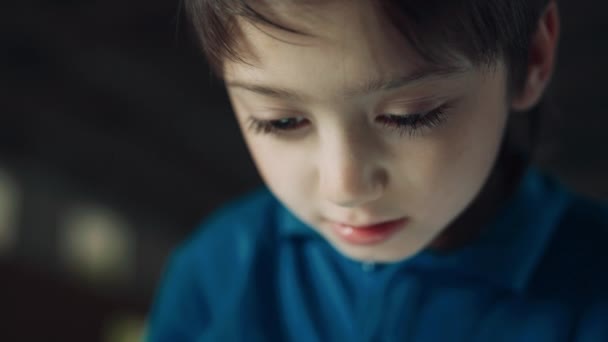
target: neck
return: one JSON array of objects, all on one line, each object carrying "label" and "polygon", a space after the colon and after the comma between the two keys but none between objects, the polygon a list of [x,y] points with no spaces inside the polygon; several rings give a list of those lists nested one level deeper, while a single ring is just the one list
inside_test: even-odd
[{"label": "neck", "polygon": [[433,240],[429,246],[431,250],[439,252],[448,252],[459,248],[469,243],[477,237],[494,217],[517,187],[520,181],[526,166],[526,160],[521,156],[503,144],[496,162],[486,182],[472,203],[437,237]]}]

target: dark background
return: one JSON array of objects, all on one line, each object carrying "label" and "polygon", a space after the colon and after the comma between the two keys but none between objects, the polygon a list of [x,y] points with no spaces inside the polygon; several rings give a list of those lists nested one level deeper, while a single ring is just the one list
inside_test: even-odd
[{"label": "dark background", "polygon": [[[260,184],[221,87],[212,79],[175,0],[24,0],[1,3],[0,9],[0,265],[1,340],[120,341],[134,340],[142,329],[166,256],[207,214],[223,202]],[[604,14],[608,4],[590,0],[561,2],[562,34],[558,64],[552,91],[560,112],[546,120],[540,165],[576,190],[598,198],[608,199],[608,169],[604,80],[608,78],[608,46],[605,41],[608,27]],[[110,256],[101,267],[90,260],[106,260],[98,255]]]}]

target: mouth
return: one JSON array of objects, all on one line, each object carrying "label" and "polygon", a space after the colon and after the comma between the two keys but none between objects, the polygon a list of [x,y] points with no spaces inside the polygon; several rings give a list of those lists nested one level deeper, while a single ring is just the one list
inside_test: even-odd
[{"label": "mouth", "polygon": [[360,225],[353,225],[337,222],[331,222],[332,231],[342,240],[350,244],[361,245],[371,245],[381,243],[389,239],[392,235],[405,228],[409,220],[406,216],[395,220],[385,221],[376,223]]}]

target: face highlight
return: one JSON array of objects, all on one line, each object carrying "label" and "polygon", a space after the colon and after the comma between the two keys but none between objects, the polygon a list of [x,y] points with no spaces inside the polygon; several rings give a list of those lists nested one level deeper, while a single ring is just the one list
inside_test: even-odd
[{"label": "face highlight", "polygon": [[[369,2],[337,2],[331,6],[306,8],[308,15],[298,17],[294,23],[313,32],[315,37],[300,37],[244,22],[240,23],[245,44],[253,56],[251,65],[239,62],[226,62],[224,75],[230,99],[247,144],[262,178],[277,198],[299,218],[321,234],[341,253],[355,260],[389,262],[405,259],[425,248],[472,202],[488,178],[500,146],[508,112],[505,66],[499,62],[492,68],[475,67],[463,60],[450,66],[440,67],[426,65],[398,32],[389,25]],[[357,226],[405,218],[408,225],[378,243],[359,244],[343,239],[334,229],[336,222]]]}]

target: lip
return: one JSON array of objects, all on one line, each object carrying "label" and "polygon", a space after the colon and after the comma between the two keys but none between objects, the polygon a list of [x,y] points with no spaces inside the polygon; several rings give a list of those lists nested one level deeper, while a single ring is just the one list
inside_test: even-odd
[{"label": "lip", "polygon": [[334,233],[343,240],[351,244],[362,245],[368,245],[381,243],[387,240],[398,231],[404,229],[410,219],[404,217],[398,219],[357,226],[338,222],[331,222],[331,226]]}]

